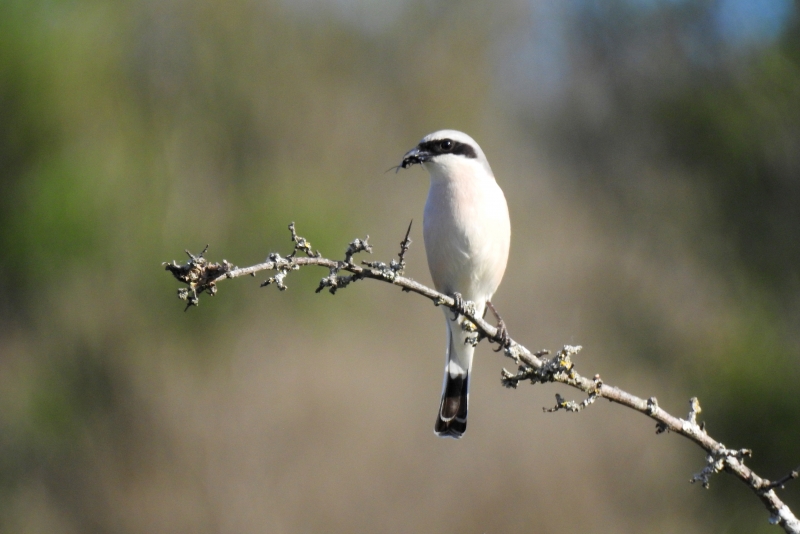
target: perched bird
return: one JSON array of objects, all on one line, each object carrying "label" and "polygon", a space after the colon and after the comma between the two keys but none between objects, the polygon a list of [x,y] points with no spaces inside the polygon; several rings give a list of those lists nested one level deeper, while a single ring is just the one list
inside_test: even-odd
[{"label": "perched bird", "polygon": [[[489,301],[501,282],[506,267],[510,243],[510,223],[506,200],[480,147],[470,136],[455,130],[441,130],[425,136],[416,147],[405,154],[400,167],[405,169],[418,163],[430,173],[430,187],[424,211],[424,240],[429,269],[437,291],[454,297],[457,303],[473,302],[477,317],[484,315],[487,303],[494,310]],[[437,436],[460,438],[466,430],[470,375],[475,347],[467,339],[475,334],[464,326],[464,317],[443,307],[446,316],[447,338],[446,360],[441,403],[434,429]]]}]

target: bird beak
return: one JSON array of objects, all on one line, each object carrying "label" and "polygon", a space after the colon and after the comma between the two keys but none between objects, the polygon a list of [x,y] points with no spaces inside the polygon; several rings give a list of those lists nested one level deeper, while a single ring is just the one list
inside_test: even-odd
[{"label": "bird beak", "polygon": [[404,156],[402,161],[400,165],[401,168],[405,169],[416,164],[422,164],[430,158],[430,154],[425,151],[420,149],[419,147],[415,147],[415,148],[407,152]]}]

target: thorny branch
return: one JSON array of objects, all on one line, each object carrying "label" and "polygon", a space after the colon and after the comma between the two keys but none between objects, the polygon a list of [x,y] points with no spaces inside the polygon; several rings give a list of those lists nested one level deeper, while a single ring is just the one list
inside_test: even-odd
[{"label": "thorny branch", "polygon": [[[746,483],[770,512],[770,523],[781,526],[788,534],[800,534],[800,521],[774,491],[799,476],[797,468],[775,482],[762,478],[743,463],[753,452],[747,449],[729,449],[708,435],[703,424],[696,421],[701,410],[698,398],[691,398],[687,419],[675,417],[659,407],[655,397],[643,399],[604,383],[597,373],[591,379],[578,374],[571,359],[581,350],[581,346],[565,346],[551,358],[546,350],[532,352],[509,337],[503,353],[519,366],[515,373],[502,369],[501,382],[505,387],[516,388],[520,382],[542,383],[557,382],[576,388],[587,394],[587,398],[580,402],[565,399],[556,393],[556,405],[544,411],[581,411],[600,398],[634,409],[656,421],[656,434],[668,431],[679,434],[694,442],[707,452],[705,467],[690,479],[691,483],[699,482],[707,489],[711,476],[724,470]],[[308,240],[297,235],[293,223],[288,226],[295,248],[286,258],[272,252],[266,262],[240,269],[224,259],[221,264],[208,262],[204,257],[207,247],[197,257],[186,250],[189,260],[186,264],[165,263],[165,268],[189,287],[178,290],[178,297],[188,302],[186,308],[199,305],[199,296],[203,293],[216,294],[218,283],[225,279],[255,274],[261,271],[275,271],[275,275],[262,282],[262,286],[274,284],[281,290],[288,288],[283,281],[289,273],[309,264],[329,268],[329,274],[320,281],[317,292],[327,288],[331,294],[353,282],[365,279],[373,279],[399,286],[403,291],[416,293],[428,298],[437,306],[443,305],[464,316],[474,324],[477,336],[474,342],[484,339],[500,344],[504,341],[500,331],[475,314],[473,304],[438,292],[402,275],[405,267],[405,255],[410,245],[410,225],[401,246],[397,261],[393,260],[388,265],[380,261],[353,263],[353,257],[360,252],[372,253],[369,237],[352,241],[346,250],[344,260],[337,261],[325,258],[317,251],[313,251]],[[303,252],[306,257],[297,257],[298,252]]]}]

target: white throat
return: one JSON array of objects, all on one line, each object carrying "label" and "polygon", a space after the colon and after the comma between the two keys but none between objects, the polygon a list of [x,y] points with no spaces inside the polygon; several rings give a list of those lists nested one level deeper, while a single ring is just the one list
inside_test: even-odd
[{"label": "white throat", "polygon": [[487,162],[474,158],[466,158],[462,156],[448,154],[437,157],[435,161],[424,162],[422,166],[430,173],[431,183],[455,181],[459,182],[467,180],[472,180],[480,182],[488,181],[495,182],[494,176]]}]

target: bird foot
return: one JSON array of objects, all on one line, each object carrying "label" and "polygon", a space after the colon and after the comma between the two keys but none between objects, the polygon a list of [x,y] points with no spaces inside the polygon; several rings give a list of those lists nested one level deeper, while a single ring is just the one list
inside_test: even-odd
[{"label": "bird foot", "polygon": [[457,320],[458,316],[461,315],[465,316],[470,315],[474,315],[476,311],[476,308],[474,303],[470,301],[464,300],[461,294],[455,291],[452,296],[455,303],[453,307],[453,316],[452,320]]},{"label": "bird foot", "polygon": [[504,322],[494,306],[490,301],[487,301],[487,307],[491,310],[497,321],[497,332],[496,337],[499,338],[499,347],[493,351],[498,352],[510,346],[511,340]]},{"label": "bird foot", "polygon": [[460,293],[455,292],[452,297],[455,303],[454,306],[455,310],[453,310],[453,320],[457,320],[459,313],[463,315],[464,311],[464,301]]}]

